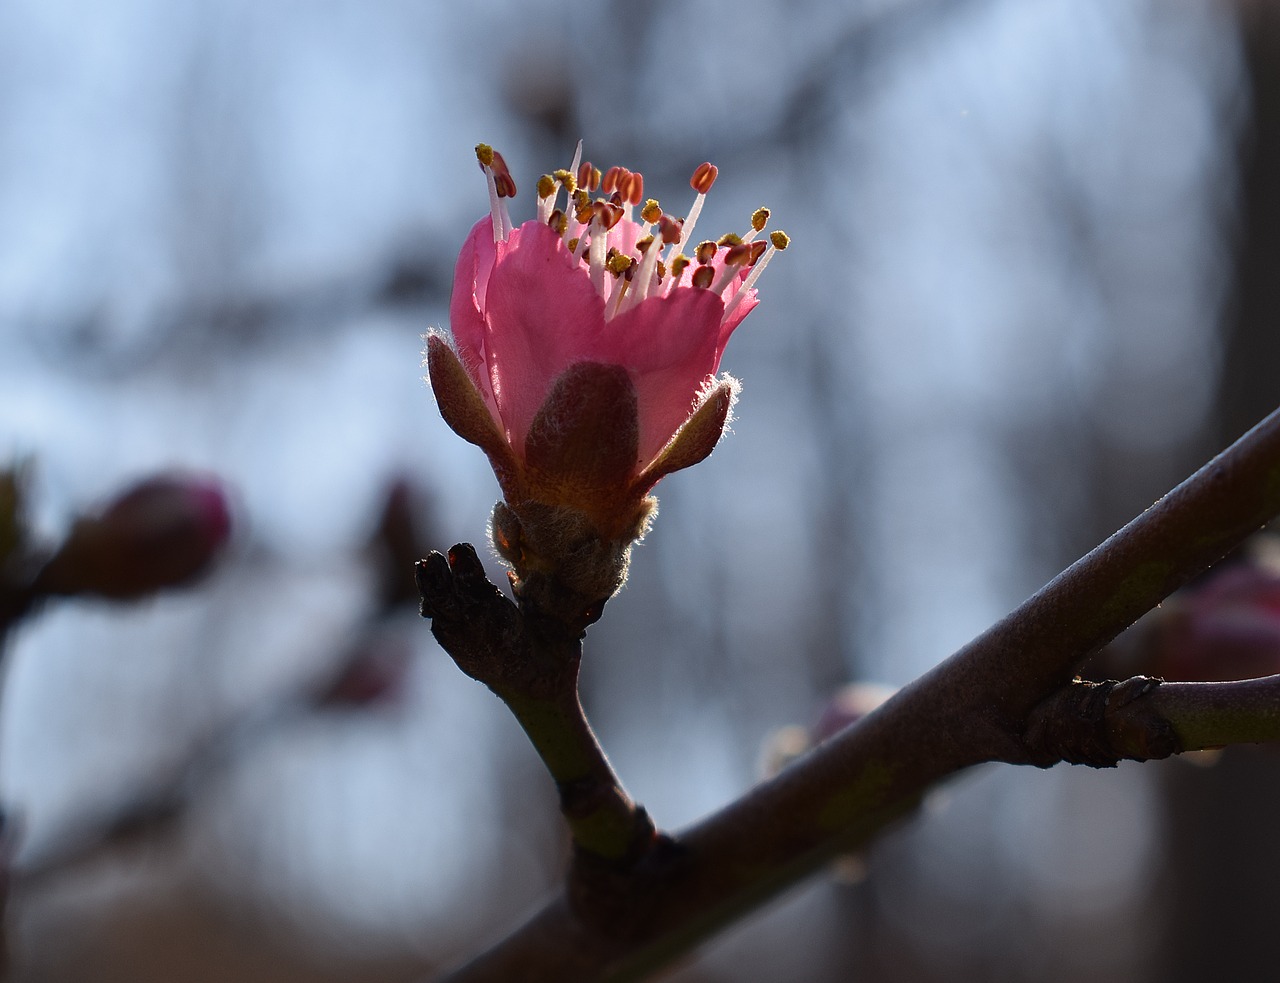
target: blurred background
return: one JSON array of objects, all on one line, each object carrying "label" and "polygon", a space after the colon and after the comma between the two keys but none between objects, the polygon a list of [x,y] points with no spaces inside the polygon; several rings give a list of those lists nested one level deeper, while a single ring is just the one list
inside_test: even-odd
[{"label": "blurred background", "polygon": [[[740,232],[761,203],[794,240],[761,281],[761,304],[734,337],[723,364],[745,384],[733,433],[706,463],[662,482],[657,527],[635,553],[630,582],[589,635],[584,675],[587,710],[630,791],[669,829],[709,812],[757,780],[761,743],[781,724],[809,724],[847,679],[903,684],[967,641],[1280,402],[1280,13],[1264,0],[740,0],[730,8],[677,2],[246,0],[12,0],[0,7],[0,457],[28,461],[34,530],[56,542],[75,516],[155,470],[218,476],[231,491],[234,535],[214,573],[197,587],[131,604],[56,603],[10,636],[0,728],[0,796],[21,829],[8,914],[13,980],[316,981],[416,979],[495,938],[538,903],[563,868],[565,847],[550,785],[500,703],[454,668],[415,613],[410,564],[424,549],[481,540],[497,489],[483,455],[448,432],[421,377],[422,332],[445,322],[455,251],[488,202],[472,149],[481,140],[501,148],[519,184],[516,221],[531,217],[533,180],[569,160],[580,137],[590,160],[643,170],[648,192],[679,213],[699,161],[721,167],[699,229]],[[1115,771],[982,769],[951,783],[862,860],[814,879],[714,942],[669,978],[681,981],[1264,979],[1278,903],[1277,764],[1268,752],[1234,748],[1208,769],[1176,761]]]}]

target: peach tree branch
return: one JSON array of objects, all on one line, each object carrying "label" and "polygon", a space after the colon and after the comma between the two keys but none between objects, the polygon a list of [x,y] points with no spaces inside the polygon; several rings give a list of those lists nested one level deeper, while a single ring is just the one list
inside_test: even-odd
[{"label": "peach tree branch", "polygon": [[1163,598],[1226,554],[1280,511],[1280,415],[1278,410],[1169,494],[1077,562],[991,628],[863,719],[717,813],[669,837],[655,837],[648,851],[603,878],[590,876],[579,862],[572,865],[561,893],[508,938],[448,978],[453,983],[506,980],[636,980],[669,963],[733,919],[809,874],[837,853],[865,842],[914,805],[936,782],[986,760],[1047,767],[1062,759],[1107,766],[1122,757],[1159,757],[1194,748],[1280,737],[1279,681],[1269,679],[1217,684],[1162,684],[1140,677],[1120,683],[1087,684],[1075,679],[1075,671],[1088,657]]},{"label": "peach tree branch", "polygon": [[652,848],[656,830],[646,812],[631,799],[618,780],[585,717],[577,692],[583,629],[540,614],[527,603],[518,608],[488,581],[473,546],[459,543],[446,556],[435,552],[416,566],[416,577],[422,601],[421,614],[432,619],[432,632],[463,672],[486,685],[506,704],[521,725],[555,781],[574,844],[583,863],[598,862],[605,869],[618,864],[624,865]]}]

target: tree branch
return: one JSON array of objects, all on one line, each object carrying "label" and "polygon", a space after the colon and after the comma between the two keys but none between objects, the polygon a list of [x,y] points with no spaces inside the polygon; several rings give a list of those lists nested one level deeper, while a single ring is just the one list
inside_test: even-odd
[{"label": "tree branch", "polygon": [[1100,718],[1108,735],[1107,755],[1154,756],[1236,740],[1280,737],[1279,681],[1261,680],[1230,684],[1155,684],[1143,679],[1108,685],[1114,709],[1103,694],[1082,725],[1061,722],[1090,703],[1091,690],[1073,680],[1076,668],[1097,649],[1280,512],[1280,415],[1278,410],[1176,489],[1058,577],[1000,622],[865,718],[707,819],[666,840],[607,888],[600,904],[592,904],[575,865],[560,896],[502,943],[448,978],[455,983],[517,979],[529,981],[635,980],[668,963],[741,913],[787,887],[842,850],[861,844],[907,810],[937,781],[984,760],[1049,766],[1045,733],[1069,734],[1074,725],[1095,733]]},{"label": "tree branch", "polygon": [[579,700],[577,684],[581,653],[581,632],[568,629],[561,623],[518,608],[487,580],[473,546],[459,543],[445,556],[435,552],[416,566],[423,616],[432,618],[432,632],[463,672],[488,686],[512,711],[547,767],[560,793],[561,805],[585,872],[599,868],[601,877],[615,864],[624,867],[652,848],[656,831],[646,812],[629,797],[611,767],[587,721]]}]

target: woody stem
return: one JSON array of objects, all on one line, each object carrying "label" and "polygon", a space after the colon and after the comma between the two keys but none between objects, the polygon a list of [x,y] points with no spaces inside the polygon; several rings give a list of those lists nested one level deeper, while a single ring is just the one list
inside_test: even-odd
[{"label": "woody stem", "polygon": [[436,552],[417,564],[416,577],[422,601],[422,615],[432,619],[432,633],[463,672],[488,686],[511,710],[546,766],[560,793],[561,807],[579,855],[609,865],[625,866],[646,852],[654,838],[654,827],[646,812],[631,799],[616,776],[587,721],[579,699],[577,682],[581,655],[581,636],[550,619],[529,617],[488,581],[473,547],[459,543],[446,556]]}]

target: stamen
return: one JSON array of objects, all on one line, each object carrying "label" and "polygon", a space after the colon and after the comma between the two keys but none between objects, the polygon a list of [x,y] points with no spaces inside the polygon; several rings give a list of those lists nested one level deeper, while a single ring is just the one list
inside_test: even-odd
[{"label": "stamen", "polygon": [[752,249],[749,244],[735,244],[728,249],[725,256],[724,265],[711,288],[714,293],[722,293],[732,280],[738,276],[744,266],[749,265]]},{"label": "stamen", "polygon": [[696,249],[694,254],[698,262],[703,265],[711,264],[718,250],[717,244],[709,240],[701,242]]},{"label": "stamen", "polygon": [[664,214],[660,219],[658,224],[661,237],[664,244],[678,244],[681,240],[683,224],[683,220],[673,218]]},{"label": "stamen", "polygon": [[696,168],[690,182],[692,188],[701,195],[708,194],[718,175],[718,168],[709,162],[705,162]]},{"label": "stamen", "polygon": [[786,233],[779,230],[774,232],[770,236],[770,246],[752,267],[750,272],[739,288],[726,305],[722,321],[730,316],[742,300],[753,287],[773,256],[778,252],[786,249],[790,245],[790,240]]},{"label": "stamen", "polygon": [[598,213],[590,222],[590,239],[588,247],[588,256],[590,279],[599,296],[605,298],[604,280],[607,251],[607,230],[601,215]]},{"label": "stamen", "polygon": [[686,243],[690,241],[697,219],[701,212],[706,195],[714,183],[718,174],[718,168],[709,162],[703,162],[695,171],[690,180],[690,185],[697,193],[694,203],[685,221],[684,230],[680,243],[671,247],[669,258]]},{"label": "stamen", "polygon": [[645,223],[652,225],[659,222],[664,216],[657,200],[653,199],[648,199],[645,203],[641,211],[641,217]]},{"label": "stamen", "polygon": [[537,196],[537,220],[546,224],[555,206],[555,201],[558,196],[558,190],[556,180],[550,175],[544,174],[539,179],[536,186]]},{"label": "stamen", "polygon": [[[579,167],[582,157],[583,141],[580,139],[577,143],[572,161],[569,168],[569,172],[575,175],[579,173]],[[579,181],[579,185],[583,182]]]},{"label": "stamen", "polygon": [[507,240],[513,228],[509,214],[498,187],[494,166],[495,162],[500,159],[491,146],[482,143],[475,146],[475,153],[486,178],[489,194],[491,213],[491,221],[495,243]]},{"label": "stamen", "polygon": [[[656,282],[655,269],[660,265],[658,260],[661,248],[650,234],[637,242],[637,247],[643,255],[638,270],[634,275],[633,285],[627,305],[628,308],[633,307],[645,299]],[[620,303],[619,310],[623,309]]]},{"label": "stamen", "polygon": [[576,170],[578,188],[586,191],[595,192],[601,185],[601,172],[589,162],[584,162]]},{"label": "stamen", "polygon": [[706,289],[711,287],[715,273],[713,267],[707,266],[700,266],[694,273],[692,279],[692,285],[697,288]]}]

